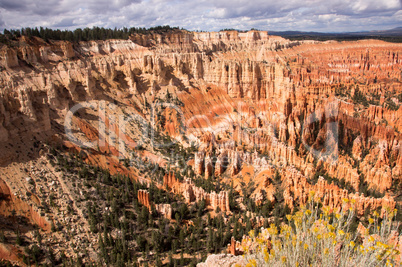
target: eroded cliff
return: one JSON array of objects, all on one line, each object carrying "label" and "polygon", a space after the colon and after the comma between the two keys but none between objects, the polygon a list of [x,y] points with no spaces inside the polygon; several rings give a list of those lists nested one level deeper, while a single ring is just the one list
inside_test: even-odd
[{"label": "eroded cliff", "polygon": [[[344,198],[355,199],[357,214],[363,216],[365,210],[398,206],[402,167],[400,104],[402,97],[401,77],[402,45],[373,40],[349,42],[294,42],[257,31],[242,33],[236,31],[203,33],[177,31],[169,34],[136,34],[125,40],[94,41],[74,43],[22,37],[11,46],[2,46],[0,53],[0,140],[4,148],[0,152],[1,173],[9,172],[11,164],[27,164],[46,159],[43,145],[64,146],[65,151],[79,154],[84,163],[110,170],[111,175],[120,174],[149,186],[153,182],[159,188],[183,197],[188,205],[205,201],[208,209],[230,215],[237,213],[230,206],[246,210],[250,199],[259,206],[269,203],[284,203],[291,209],[305,202],[311,189],[327,205],[336,209]],[[137,201],[150,210],[154,208],[166,218],[175,219],[170,203],[154,204],[145,190],[138,192]],[[5,184],[27,183],[24,171],[16,175],[4,175]],[[42,218],[31,208],[29,220],[42,226]],[[32,189],[15,187],[10,194],[23,195]],[[41,205],[30,199],[24,199],[35,208]],[[69,196],[69,183],[61,190]],[[260,218],[256,208],[250,218]],[[78,212],[85,228],[90,226]],[[231,200],[234,194],[232,190],[239,193],[236,201]],[[88,240],[97,238],[86,232]],[[53,177],[62,177],[52,172]]]}]

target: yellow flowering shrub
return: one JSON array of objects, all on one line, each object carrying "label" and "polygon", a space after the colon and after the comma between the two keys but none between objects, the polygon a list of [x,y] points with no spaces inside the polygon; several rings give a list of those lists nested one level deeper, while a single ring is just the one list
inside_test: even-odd
[{"label": "yellow flowering shrub", "polygon": [[[399,253],[390,243],[390,233],[395,228],[392,220],[396,212],[392,211],[386,212],[380,224],[379,214],[375,213],[373,218],[371,218],[366,233],[361,236],[357,233],[351,233],[350,227],[354,213],[354,209],[346,208],[333,214],[328,207],[322,207],[322,214],[319,214],[318,204],[313,201],[314,194],[310,194],[310,202],[293,215],[286,216],[290,224],[282,224],[279,230],[273,224],[267,229],[262,228],[260,232],[256,237],[253,230],[242,242],[245,253],[244,256],[251,266],[343,266],[347,267],[354,266],[399,266],[396,258]],[[351,203],[349,199],[344,199],[342,203]]]}]

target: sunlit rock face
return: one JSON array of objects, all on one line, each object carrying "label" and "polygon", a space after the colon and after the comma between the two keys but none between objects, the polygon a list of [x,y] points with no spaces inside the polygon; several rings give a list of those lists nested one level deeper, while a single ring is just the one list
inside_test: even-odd
[{"label": "sunlit rock face", "polygon": [[[402,45],[375,40],[344,42],[291,41],[260,31],[241,33],[236,31],[198,32],[177,31],[164,34],[136,34],[125,40],[90,41],[77,43],[21,38],[12,46],[3,45],[0,49],[0,143],[10,146],[0,151],[0,162],[3,167],[22,160],[16,152],[18,142],[35,142],[32,136],[44,141],[62,144],[70,151],[83,155],[86,163],[110,170],[112,174],[121,173],[149,185],[152,177],[143,174],[139,168],[123,163],[135,152],[135,159],[154,164],[166,169],[157,185],[184,198],[188,204],[204,200],[209,209],[231,214],[228,189],[205,191],[188,178],[190,171],[178,170],[177,163],[169,161],[158,149],[151,128],[170,137],[169,141],[180,143],[184,148],[195,147],[192,157],[182,159],[198,177],[222,181],[225,185],[233,183],[234,189],[241,193],[242,184],[255,183],[255,189],[250,195],[256,202],[275,201],[274,176],[277,172],[284,187],[283,200],[291,208],[306,202],[312,189],[325,205],[338,209],[344,198],[354,199],[355,207],[360,215],[367,209],[395,207],[396,185],[400,182],[402,173],[401,118],[402,87],[401,83]],[[103,101],[110,105],[105,114],[99,109],[73,118],[74,134],[95,144],[92,148],[80,146],[69,139],[64,127],[69,110],[77,104]],[[172,220],[172,206],[162,204],[152,204],[147,190],[138,192],[138,202],[150,209],[154,208],[165,217]],[[46,221],[32,208],[29,215],[31,220],[44,226]],[[376,190],[381,196],[376,198],[367,194],[367,190]],[[182,151],[176,150],[174,156],[179,160]],[[4,178],[7,185],[12,183],[12,178]],[[181,180],[170,169],[181,173]],[[19,147],[20,155],[28,152]],[[104,125],[97,119],[102,118]]]}]

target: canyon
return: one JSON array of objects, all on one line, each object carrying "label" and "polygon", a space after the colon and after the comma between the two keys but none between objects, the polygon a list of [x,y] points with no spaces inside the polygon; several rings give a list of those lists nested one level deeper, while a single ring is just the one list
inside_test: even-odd
[{"label": "canyon", "polygon": [[[165,33],[136,33],[127,40],[88,41],[84,42],[46,41],[36,37],[22,37],[0,48],[0,192],[1,220],[9,223],[2,230],[10,241],[15,238],[13,223],[17,215],[27,229],[25,238],[34,244],[32,225],[37,225],[46,239],[61,243],[64,234],[50,231],[51,225],[65,225],[73,221],[75,237],[92,243],[83,262],[94,262],[100,257],[95,253],[100,249],[98,233],[89,231],[91,222],[86,214],[89,209],[83,204],[96,189],[95,185],[84,186],[82,180],[52,164],[56,157],[51,152],[55,148],[64,155],[79,155],[80,164],[108,170],[111,175],[123,175],[142,186],[135,195],[135,202],[169,221],[183,220],[187,226],[197,223],[196,218],[184,219],[174,215],[180,211],[175,205],[155,199],[150,187],[163,191],[168,199],[175,197],[190,207],[203,202],[209,216],[229,221],[234,215],[249,211],[247,219],[239,220],[243,228],[249,219],[256,227],[273,220],[273,214],[264,217],[255,210],[249,210],[249,205],[280,204],[292,211],[305,204],[311,191],[315,191],[315,198],[334,210],[341,209],[343,199],[353,200],[356,216],[360,218],[377,209],[382,216],[386,209],[399,208],[401,203],[402,176],[402,44],[373,40],[340,42],[292,41],[261,31],[188,32],[182,29]],[[0,250],[0,255],[11,262],[23,264],[18,252],[23,247],[5,243]],[[56,246],[57,251],[63,251],[69,257],[76,257],[71,245],[82,241],[72,239],[70,244]],[[230,252],[237,255],[236,240],[230,239]],[[60,204],[58,209],[48,201],[50,194]],[[113,209],[102,203],[97,203],[104,212]],[[73,215],[68,215],[67,206],[74,210]]]}]

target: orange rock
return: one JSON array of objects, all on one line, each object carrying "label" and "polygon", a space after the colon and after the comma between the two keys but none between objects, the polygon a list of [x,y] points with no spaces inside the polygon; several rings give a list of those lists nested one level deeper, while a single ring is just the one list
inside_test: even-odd
[{"label": "orange rock", "polygon": [[146,190],[140,189],[137,194],[138,200],[138,202],[146,207],[150,210],[151,210],[151,206],[149,198],[149,192]]},{"label": "orange rock", "polygon": [[178,183],[177,178],[176,180],[175,176],[173,172],[168,173],[170,174],[165,174],[163,178],[163,185],[168,188],[172,188],[174,185]]},{"label": "orange rock", "polygon": [[[323,205],[328,206],[332,209],[339,210],[346,205],[346,208],[352,206],[355,208],[356,212],[359,216],[363,215],[366,209],[374,210],[380,207],[382,208],[382,216],[386,208],[394,209],[396,204],[395,200],[387,194],[382,198],[364,197],[363,194],[359,195],[358,193],[350,193],[346,190],[339,187],[333,184],[328,184],[321,176],[315,185],[311,185],[303,175],[293,167],[287,167],[282,174],[286,189],[284,193],[286,204],[290,207],[294,205],[295,201],[298,201],[298,204],[305,204],[308,200],[310,191],[315,191],[315,197],[322,200]],[[354,204],[349,203],[345,204],[343,199],[349,199],[354,201]],[[294,197],[290,197],[290,192],[292,192]]]},{"label": "orange rock", "polygon": [[228,246],[228,253],[229,253],[236,256],[238,255],[242,255],[243,253],[243,251],[241,249],[241,244],[240,242],[235,240],[233,236],[231,239],[231,243]]},{"label": "orange rock", "polygon": [[16,215],[24,217],[28,219],[31,223],[36,225],[45,231],[50,231],[51,223],[45,218],[40,215],[38,209],[31,205],[25,202],[18,197],[13,194],[7,184],[0,178],[0,196],[2,197],[2,201],[0,201],[0,215],[6,217],[12,216],[14,210],[16,213]]}]

